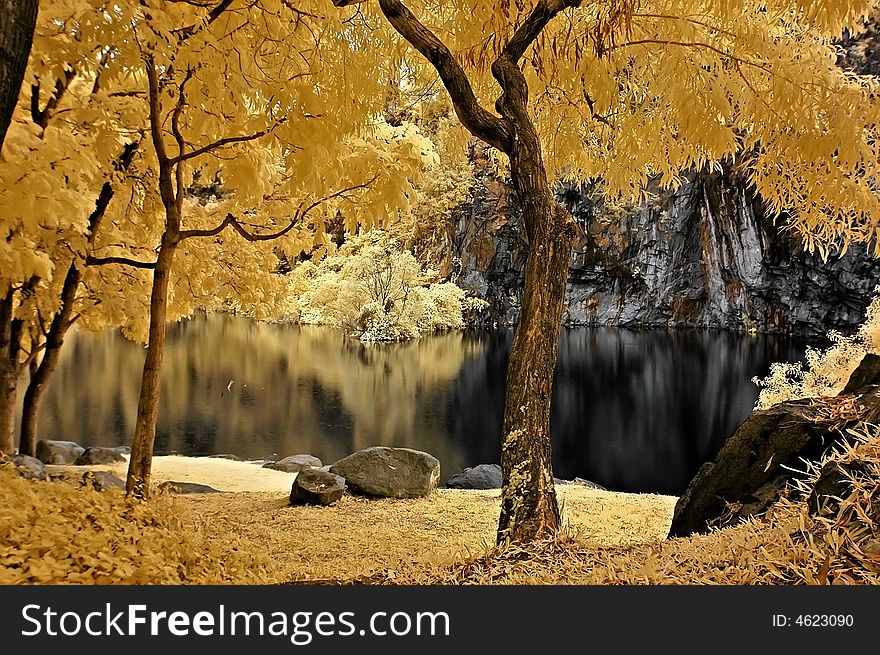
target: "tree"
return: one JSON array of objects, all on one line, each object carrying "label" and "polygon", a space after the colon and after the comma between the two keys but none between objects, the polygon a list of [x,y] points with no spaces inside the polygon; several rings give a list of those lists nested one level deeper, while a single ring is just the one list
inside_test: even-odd
[{"label": "tree", "polygon": [[[507,376],[502,453],[503,489],[497,541],[529,541],[554,533],[561,524],[550,464],[550,400],[569,258],[576,228],[569,214],[555,202],[548,181],[558,177],[601,180],[606,194],[639,198],[650,175],[667,187],[677,186],[682,171],[732,159],[749,173],[751,182],[776,213],[787,210],[788,225],[805,236],[805,246],[826,255],[853,242],[874,242],[880,213],[875,187],[878,161],[876,82],[836,69],[832,39],[877,7],[875,2],[844,3],[837,0],[734,0],[724,3],[671,0],[533,0],[412,0],[416,14],[401,0],[378,0],[379,16],[369,1],[333,0],[340,7],[355,4],[362,23],[375,30],[383,19],[436,70],[463,125],[474,135],[506,155],[529,241],[521,311],[514,337]],[[490,95],[496,95],[493,112],[484,106]],[[394,57],[404,58],[402,51],[391,48]]]},{"label": "tree", "polygon": [[4,0],[0,9],[0,147],[1,149],[19,96],[20,88],[23,80],[31,48],[38,10],[38,0]]},{"label": "tree", "polygon": [[[147,487],[158,389],[153,386],[160,365],[165,321],[185,316],[197,308],[240,310],[262,318],[286,308],[286,285],[276,273],[279,250],[295,254],[326,242],[325,224],[341,213],[346,226],[382,224],[405,199],[418,168],[417,148],[405,139],[391,145],[370,135],[380,102],[352,106],[350,85],[369,87],[375,78],[345,61],[347,47],[334,49],[330,25],[307,24],[310,6],[270,1],[242,7],[225,0],[209,7],[162,2],[118,2],[108,11],[104,3],[61,0],[42,11],[28,81],[31,94],[22,94],[7,151],[12,155],[0,167],[3,228],[8,235],[0,268],[8,302],[0,304],[0,327],[10,334],[0,361],[10,383],[0,398],[4,450],[12,451],[16,384],[23,369],[32,371],[23,410],[21,451],[34,450],[39,402],[73,321],[91,330],[120,325],[127,335],[149,343],[134,475]],[[308,57],[320,49],[323,57],[313,64]]]}]

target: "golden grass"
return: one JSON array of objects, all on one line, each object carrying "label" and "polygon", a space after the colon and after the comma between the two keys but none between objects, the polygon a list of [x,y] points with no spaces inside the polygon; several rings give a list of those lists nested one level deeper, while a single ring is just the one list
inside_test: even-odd
[{"label": "golden grass", "polygon": [[[498,491],[439,490],[427,498],[410,500],[371,500],[347,495],[333,507],[288,507],[281,492],[246,492],[158,498],[138,504],[113,491],[100,493],[68,483],[25,481],[0,464],[0,583],[240,583],[309,582],[403,584],[880,584],[880,432],[872,426],[852,435],[855,442],[832,455],[834,460],[868,462],[869,472],[852,480],[853,490],[832,513],[812,518],[804,502],[783,498],[767,514],[740,525],[689,538],[665,540],[675,498],[661,496],[617,494],[574,486],[559,487],[567,528],[561,537],[525,547],[492,548],[499,503]],[[809,490],[821,463],[816,463],[802,491]]]}]

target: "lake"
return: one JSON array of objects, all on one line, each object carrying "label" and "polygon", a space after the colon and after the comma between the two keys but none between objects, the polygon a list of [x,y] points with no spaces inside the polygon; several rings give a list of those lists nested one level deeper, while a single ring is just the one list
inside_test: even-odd
[{"label": "lake", "polygon": [[[441,481],[464,467],[498,461],[506,366],[512,330],[455,332],[400,344],[365,345],[329,328],[257,323],[242,317],[202,314],[170,327],[162,379],[156,452],[201,455],[231,453],[245,459],[277,458],[307,452],[329,464],[359,449],[375,445],[402,446],[428,451],[441,460]],[[759,391],[750,378],[765,375],[771,362],[801,360],[807,343],[781,337],[698,330],[636,331],[608,328],[563,328],[552,418],[554,473],[561,478],[583,477],[618,491],[680,494],[702,463],[710,459],[753,408]],[[94,334],[77,332],[69,336],[58,371],[47,391],[40,417],[41,437],[73,440],[84,445],[118,445],[130,442],[134,427],[144,349],[113,332]]]}]

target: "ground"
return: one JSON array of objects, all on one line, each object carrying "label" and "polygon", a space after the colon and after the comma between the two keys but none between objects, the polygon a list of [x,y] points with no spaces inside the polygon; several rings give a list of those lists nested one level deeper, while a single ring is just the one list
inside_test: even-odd
[{"label": "ground", "polygon": [[[184,495],[174,499],[192,515],[209,540],[221,542],[234,533],[245,547],[268,557],[279,567],[281,577],[293,580],[356,578],[378,572],[394,571],[401,563],[440,566],[486,552],[494,543],[500,507],[500,491],[439,489],[425,499],[370,499],[348,495],[331,507],[288,507],[287,499],[295,474],[261,468],[258,464],[221,459],[165,456],[153,459],[153,482],[184,481],[210,485],[225,493]],[[667,535],[676,498],[672,496],[608,492],[579,485],[564,485],[557,488],[567,529],[585,543],[600,546],[617,546],[659,541]],[[96,469],[111,471],[124,478],[127,463],[87,467],[51,467],[71,470]]]}]

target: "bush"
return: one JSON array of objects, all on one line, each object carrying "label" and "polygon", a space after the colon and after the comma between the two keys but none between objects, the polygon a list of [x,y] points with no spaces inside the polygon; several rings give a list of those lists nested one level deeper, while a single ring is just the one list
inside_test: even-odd
[{"label": "bush", "polygon": [[437,273],[424,268],[411,253],[400,249],[398,242],[382,230],[375,230],[351,238],[333,255],[327,257],[318,264],[307,262],[295,268],[290,278],[291,302],[290,318],[299,323],[328,325],[340,328],[364,341],[396,341],[412,339],[427,334],[464,327],[464,311],[476,317],[489,305],[480,299],[466,297],[465,292],[455,284],[437,281]]}]

